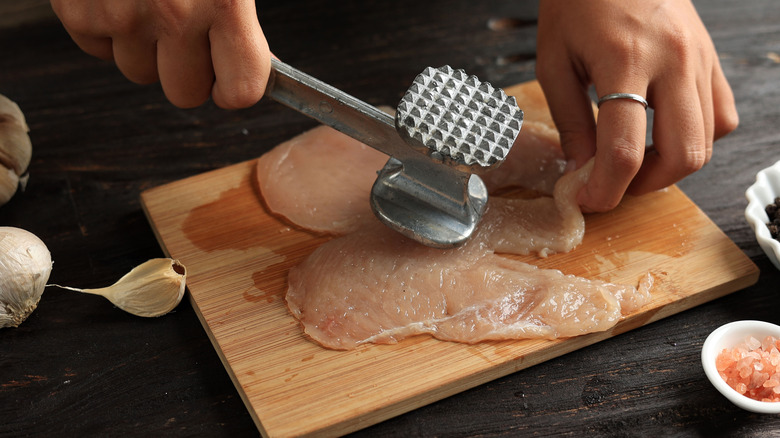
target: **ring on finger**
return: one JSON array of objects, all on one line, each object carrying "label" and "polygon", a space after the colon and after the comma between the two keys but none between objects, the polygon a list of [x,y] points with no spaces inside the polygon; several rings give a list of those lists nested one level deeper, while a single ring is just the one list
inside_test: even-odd
[{"label": "ring on finger", "polygon": [[648,103],[645,98],[637,94],[629,93],[612,93],[604,96],[599,99],[597,103],[597,107],[599,107],[605,102],[610,100],[619,99],[627,99],[635,101],[643,105],[644,108],[647,109]]}]

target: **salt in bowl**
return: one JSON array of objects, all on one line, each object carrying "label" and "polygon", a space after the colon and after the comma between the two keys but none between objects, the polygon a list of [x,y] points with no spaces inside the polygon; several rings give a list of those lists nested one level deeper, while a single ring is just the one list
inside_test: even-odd
[{"label": "salt in bowl", "polygon": [[701,355],[702,365],[706,375],[717,390],[736,406],[751,412],[769,414],[775,414],[780,413],[780,402],[764,402],[753,399],[739,393],[728,385],[718,372],[716,368],[716,359],[723,349],[731,349],[742,343],[750,336],[760,340],[770,335],[780,340],[780,326],[763,321],[746,320],[728,323],[718,328],[708,336],[703,345]]}]

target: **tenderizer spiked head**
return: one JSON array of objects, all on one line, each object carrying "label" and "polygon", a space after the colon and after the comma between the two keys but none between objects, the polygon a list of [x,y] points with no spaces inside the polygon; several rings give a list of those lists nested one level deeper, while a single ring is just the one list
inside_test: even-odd
[{"label": "tenderizer spiked head", "polygon": [[397,107],[395,123],[400,134],[411,146],[435,159],[470,173],[481,173],[500,164],[505,159],[521,129],[524,113],[518,108],[515,98],[507,95],[503,90],[481,81],[475,76],[469,76],[462,70],[444,66],[437,69],[429,67],[417,76]]}]

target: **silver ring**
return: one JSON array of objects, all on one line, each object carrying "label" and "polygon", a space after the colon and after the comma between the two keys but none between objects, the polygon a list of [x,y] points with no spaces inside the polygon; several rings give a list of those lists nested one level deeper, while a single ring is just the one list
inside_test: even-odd
[{"label": "silver ring", "polygon": [[597,103],[597,107],[600,107],[602,103],[609,100],[618,99],[628,99],[633,100],[643,105],[644,108],[647,109],[648,103],[643,97],[637,94],[627,93],[612,93],[604,96],[599,99]]}]

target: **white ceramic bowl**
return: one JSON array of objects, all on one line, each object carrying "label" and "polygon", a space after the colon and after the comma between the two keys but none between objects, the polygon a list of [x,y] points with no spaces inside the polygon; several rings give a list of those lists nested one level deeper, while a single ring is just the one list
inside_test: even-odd
[{"label": "white ceramic bowl", "polygon": [[713,331],[704,342],[701,355],[702,365],[706,375],[717,390],[736,406],[751,412],[769,414],[775,414],[780,413],[780,402],[761,402],[740,394],[726,383],[719,374],[716,368],[716,358],[724,348],[729,349],[741,344],[748,336],[752,336],[759,340],[769,335],[780,338],[780,326],[761,321],[745,320],[726,324]]},{"label": "white ceramic bowl", "polygon": [[774,202],[775,197],[780,196],[780,160],[772,166],[762,170],[757,174],[755,183],[747,189],[745,195],[748,200],[748,204],[745,211],[745,216],[748,222],[753,229],[759,244],[762,249],[767,255],[776,268],[780,270],[780,242],[772,237],[766,225],[769,220],[765,210],[765,206]]}]

